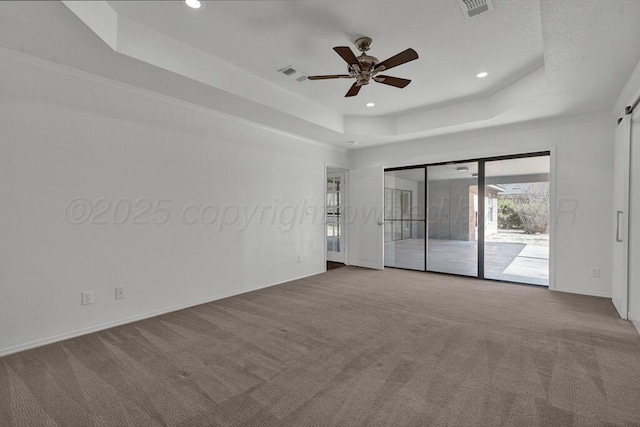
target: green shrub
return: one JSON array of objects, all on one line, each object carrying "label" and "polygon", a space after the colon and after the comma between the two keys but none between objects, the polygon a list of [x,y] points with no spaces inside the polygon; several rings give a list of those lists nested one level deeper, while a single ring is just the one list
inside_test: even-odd
[{"label": "green shrub", "polygon": [[498,199],[498,229],[522,229],[523,225],[517,210],[517,205],[515,201],[510,199]]},{"label": "green shrub", "polygon": [[523,226],[522,228],[526,234],[537,234],[535,233],[545,234],[549,232],[549,212],[548,203],[536,201],[532,201],[528,203],[523,203],[518,206],[518,214]]},{"label": "green shrub", "polygon": [[547,182],[535,183],[522,184],[522,192],[516,195],[512,195],[508,198],[499,199],[498,204],[499,208],[498,215],[498,225],[500,229],[515,229],[522,230],[527,234],[545,234],[549,233],[549,186]]}]

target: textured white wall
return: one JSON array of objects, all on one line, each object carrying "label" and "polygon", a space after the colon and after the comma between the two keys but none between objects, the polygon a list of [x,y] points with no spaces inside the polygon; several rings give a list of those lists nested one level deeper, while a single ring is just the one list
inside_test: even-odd
[{"label": "textured white wall", "polygon": [[[0,354],[183,306],[187,306],[324,271],[324,232],[322,212],[303,207],[323,206],[325,163],[346,167],[345,152],[271,132],[202,111],[170,100],[91,77],[0,57],[0,208]],[[93,214],[83,221],[82,202],[71,211],[68,203],[77,198],[93,203]],[[94,291],[94,305],[81,306],[80,293],[86,290]],[[115,300],[115,286],[126,286],[126,299]],[[214,220],[214,208],[206,210],[204,220],[196,215],[208,206],[218,208],[218,219]],[[132,215],[126,220],[127,203],[133,203]],[[111,207],[102,215],[97,214],[111,202]]]},{"label": "textured white wall", "polygon": [[[550,120],[476,131],[409,142],[357,150],[350,153],[351,168],[361,168],[377,166],[390,167],[459,160],[541,151],[552,150],[552,160],[556,165],[553,185],[555,197],[554,202],[556,210],[554,231],[556,247],[551,249],[555,254],[555,290],[603,296],[611,296],[611,232],[612,226],[610,210],[612,199],[611,190],[613,183],[613,138],[615,126],[615,117],[607,113],[603,113],[558,120]],[[591,268],[601,268],[601,278],[591,277]]]}]

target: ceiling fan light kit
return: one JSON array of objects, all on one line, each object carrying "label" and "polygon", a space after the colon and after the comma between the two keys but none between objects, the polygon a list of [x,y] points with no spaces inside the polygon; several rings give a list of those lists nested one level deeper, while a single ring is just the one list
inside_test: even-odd
[{"label": "ceiling fan light kit", "polygon": [[368,37],[360,37],[355,42],[356,48],[361,52],[361,56],[356,56],[350,48],[346,46],[340,46],[332,48],[348,65],[348,74],[309,76],[308,80],[321,80],[347,78],[356,80],[344,97],[349,97],[356,96],[362,87],[369,84],[372,80],[376,82],[399,88],[405,88],[412,80],[378,74],[381,72],[417,59],[418,55],[416,51],[410,48],[396,55],[381,62],[377,58],[366,53],[370,48],[372,43],[372,39]]}]

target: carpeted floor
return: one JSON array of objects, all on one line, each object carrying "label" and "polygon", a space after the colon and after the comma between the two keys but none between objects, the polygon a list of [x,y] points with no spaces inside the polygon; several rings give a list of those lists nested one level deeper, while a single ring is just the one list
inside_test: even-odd
[{"label": "carpeted floor", "polygon": [[534,426],[640,425],[640,337],[631,323],[619,320],[609,299],[558,293],[539,288],[399,270],[373,271],[346,266],[324,274],[119,327],[0,359],[0,426],[42,426],[202,426],[420,426],[459,425],[496,426],[505,425]]}]

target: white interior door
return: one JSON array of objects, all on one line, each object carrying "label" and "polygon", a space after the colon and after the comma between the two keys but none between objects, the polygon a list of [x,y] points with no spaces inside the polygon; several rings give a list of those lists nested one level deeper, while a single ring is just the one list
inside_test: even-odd
[{"label": "white interior door", "polygon": [[327,251],[326,260],[334,262],[345,263],[345,230],[343,222],[343,208],[345,197],[345,172],[327,172],[326,195],[326,243]]},{"label": "white interior door", "polygon": [[628,249],[629,189],[630,165],[631,117],[626,115],[616,129],[615,140],[614,183],[614,198],[613,213],[614,217],[613,244],[613,266],[612,289],[612,301],[622,319],[627,319],[628,315]]},{"label": "white interior door", "polygon": [[637,107],[631,121],[631,147],[629,203],[629,255],[628,284],[628,319],[634,321],[640,331],[640,263],[635,261],[640,259],[640,108]]},{"label": "white interior door", "polygon": [[349,264],[374,269],[384,269],[384,226],[383,217],[384,195],[384,173],[381,167],[374,168],[358,169],[349,171],[349,206],[344,212],[344,220],[348,223],[349,241]]}]

